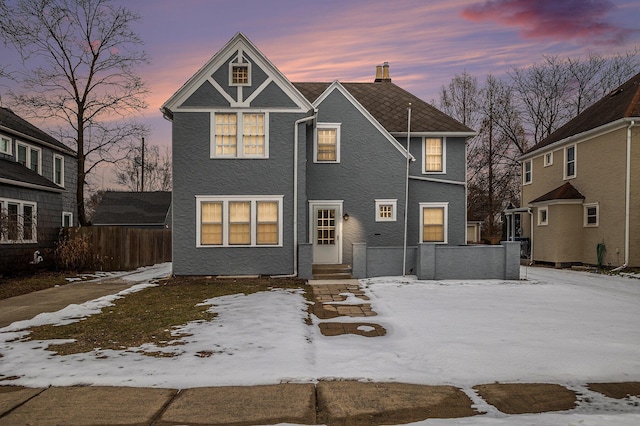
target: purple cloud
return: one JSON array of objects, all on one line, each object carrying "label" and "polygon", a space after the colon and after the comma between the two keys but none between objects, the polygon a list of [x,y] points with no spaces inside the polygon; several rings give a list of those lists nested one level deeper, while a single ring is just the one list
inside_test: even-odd
[{"label": "purple cloud", "polygon": [[541,38],[566,40],[571,39],[580,39],[599,44],[616,44],[621,42],[636,31],[619,27],[607,22],[605,15],[617,7],[609,0],[490,0],[464,8],[461,14],[464,18],[475,22],[490,20],[507,26],[520,28],[520,34],[526,39]]}]

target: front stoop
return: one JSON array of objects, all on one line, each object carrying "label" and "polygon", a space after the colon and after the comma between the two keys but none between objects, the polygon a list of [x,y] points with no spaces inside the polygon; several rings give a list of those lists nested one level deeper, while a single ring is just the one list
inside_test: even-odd
[{"label": "front stoop", "polygon": [[312,267],[312,274],[314,279],[324,280],[345,279],[352,279],[352,266],[347,264],[313,264]]}]

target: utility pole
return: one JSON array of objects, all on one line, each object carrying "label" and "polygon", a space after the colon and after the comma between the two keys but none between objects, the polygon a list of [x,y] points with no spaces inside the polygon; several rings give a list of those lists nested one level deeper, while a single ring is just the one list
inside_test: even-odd
[{"label": "utility pole", "polygon": [[141,158],[141,192],[144,192],[144,183],[145,163],[145,141],[144,137],[142,137]]}]

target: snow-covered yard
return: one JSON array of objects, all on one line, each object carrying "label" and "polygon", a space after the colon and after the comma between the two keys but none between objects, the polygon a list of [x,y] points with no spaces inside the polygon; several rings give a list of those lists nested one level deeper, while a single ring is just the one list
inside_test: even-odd
[{"label": "snow-covered yard", "polygon": [[[323,336],[316,324],[321,321],[313,317],[314,325],[306,325],[307,304],[300,292],[279,290],[248,295],[233,295],[205,301],[219,315],[209,323],[192,323],[181,329],[193,335],[185,339],[186,345],[160,349],[174,351],[181,355],[170,358],[155,358],[128,351],[97,350],[88,354],[57,356],[45,350],[47,342],[18,340],[29,325],[67,322],[71,319],[94,313],[111,302],[115,296],[106,297],[81,305],[73,305],[54,314],[47,314],[0,329],[0,375],[20,377],[9,384],[32,386],[61,386],[81,384],[180,388],[209,386],[267,384],[285,382],[303,382],[337,378],[429,384],[449,384],[466,389],[478,384],[498,382],[547,382],[579,387],[591,382],[640,381],[640,280],[542,268],[522,268],[522,281],[419,281],[410,278],[392,277],[361,280],[361,284],[377,316],[366,318],[388,330],[386,336],[369,338],[356,335]],[[631,412],[634,420],[640,419],[640,409],[610,402],[605,411]],[[167,271],[161,267],[145,271],[144,279],[165,275]],[[362,318],[341,318],[323,321],[362,322]],[[476,419],[461,420],[459,424],[478,424]],[[363,303],[358,299],[348,297],[346,303]],[[544,415],[537,420],[548,419],[558,415]]]}]

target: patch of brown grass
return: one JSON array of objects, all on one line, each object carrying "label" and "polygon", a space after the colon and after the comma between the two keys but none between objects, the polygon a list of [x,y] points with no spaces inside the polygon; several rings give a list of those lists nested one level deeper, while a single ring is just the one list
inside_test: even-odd
[{"label": "patch of brown grass", "polygon": [[58,285],[63,285],[69,283],[66,279],[70,273],[52,272],[47,273],[39,273],[35,275],[29,276],[6,278],[0,279],[0,300],[54,287]]},{"label": "patch of brown grass", "polygon": [[[217,314],[207,311],[211,305],[198,305],[207,299],[239,293],[250,294],[275,288],[304,289],[306,294],[311,294],[310,289],[303,280],[258,278],[259,279],[209,279],[201,277],[179,277],[161,282],[157,287],[150,287],[138,292],[127,295],[115,301],[113,306],[105,307],[100,314],[91,316],[78,322],[62,326],[47,325],[31,328],[27,338],[32,340],[75,339],[73,343],[53,344],[47,348],[61,355],[88,352],[98,349],[122,350],[148,343],[152,343],[159,347],[179,344],[180,336],[171,333],[175,328],[194,321],[211,321]],[[147,354],[154,356],[166,356],[166,353],[155,352]]]}]

